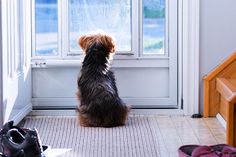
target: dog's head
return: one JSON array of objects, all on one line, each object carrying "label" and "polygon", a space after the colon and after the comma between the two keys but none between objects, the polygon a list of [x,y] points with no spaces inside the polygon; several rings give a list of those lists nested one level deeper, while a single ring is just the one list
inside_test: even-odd
[{"label": "dog's head", "polygon": [[82,35],[79,39],[78,43],[82,49],[85,53],[86,54],[88,53],[91,48],[93,48],[95,50],[101,51],[105,52],[106,57],[110,57],[114,54],[115,50],[115,43],[112,37],[106,34],[96,33],[98,34],[92,34]]}]

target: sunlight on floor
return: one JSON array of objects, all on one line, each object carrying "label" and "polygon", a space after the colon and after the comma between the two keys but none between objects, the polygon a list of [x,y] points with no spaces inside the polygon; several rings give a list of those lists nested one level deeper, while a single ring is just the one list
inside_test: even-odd
[{"label": "sunlight on floor", "polygon": [[[62,155],[71,151],[73,150],[71,149],[65,149],[59,148],[55,148],[51,149],[53,148],[48,148],[48,150],[46,150],[44,155],[50,157],[56,157]],[[76,155],[79,157],[77,153]]]}]

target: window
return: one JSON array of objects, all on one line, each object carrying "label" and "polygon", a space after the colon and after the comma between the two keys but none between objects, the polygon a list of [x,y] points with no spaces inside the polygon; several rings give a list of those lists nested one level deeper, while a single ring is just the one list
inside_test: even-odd
[{"label": "window", "polygon": [[[176,27],[177,29],[177,22],[174,22],[176,25],[170,25],[171,21],[177,19],[177,0],[123,0],[119,1],[109,0],[95,0],[91,1],[79,0],[35,0],[33,10],[35,14],[33,28],[35,37],[33,57],[45,58],[49,57],[56,58],[64,58],[81,56],[82,52],[77,43],[78,37],[83,34],[99,30],[111,34],[115,39],[117,46],[117,53],[124,56],[136,58],[149,57],[154,58],[163,57],[168,57],[171,44],[176,45],[176,37],[177,31],[173,33],[170,33],[170,27]],[[174,6],[170,7],[173,2]]]},{"label": "window", "polygon": [[35,43],[36,47],[35,52],[37,56],[42,56],[49,55],[53,56],[58,55],[58,7],[57,0],[36,0],[35,5]]},{"label": "window", "polygon": [[164,41],[165,35],[165,0],[158,0],[160,1],[154,0],[144,0],[143,3],[143,53],[146,54],[164,54],[164,45],[165,39]]},{"label": "window", "polygon": [[79,36],[85,33],[91,32],[95,30],[101,30],[106,32],[114,36],[116,40],[117,46],[117,51],[128,52],[126,51],[131,51],[131,4],[130,0],[116,1],[111,0],[107,2],[107,0],[88,1],[80,0],[70,0],[69,7],[69,17],[70,47],[70,52],[78,52],[79,48],[77,42],[78,36]]}]

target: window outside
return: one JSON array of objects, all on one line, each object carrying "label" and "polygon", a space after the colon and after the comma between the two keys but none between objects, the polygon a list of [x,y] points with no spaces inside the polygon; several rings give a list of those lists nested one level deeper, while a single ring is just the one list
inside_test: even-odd
[{"label": "window outside", "polygon": [[143,0],[143,54],[164,54],[165,50],[164,51],[165,35],[165,0]]},{"label": "window outside", "polygon": [[35,55],[38,56],[54,56],[58,54],[58,7],[57,0],[35,0],[35,35],[36,41],[35,39],[36,50]]},{"label": "window outside", "polygon": [[131,51],[131,4],[130,0],[114,1],[116,0],[95,0],[91,1],[77,0],[70,0],[69,8],[70,40],[70,51],[78,51],[79,47],[78,48],[77,42],[78,36],[83,35],[81,34],[97,31],[102,31],[107,33],[111,35],[115,38],[117,46],[117,51]]},{"label": "window outside", "polygon": [[[59,8],[58,4],[58,0],[35,0],[35,44],[36,56],[56,56],[63,52],[58,52],[59,43],[66,42],[68,43],[67,54],[77,54],[81,51],[77,43],[78,38],[81,34],[97,31],[103,31],[113,36],[116,42],[118,52],[132,52],[132,40],[138,41],[142,40],[142,48],[141,53],[144,55],[165,55],[165,25],[166,21],[165,12],[165,0],[143,0],[142,7],[142,31],[143,33],[140,39],[132,39],[132,0],[122,0],[118,1],[112,0],[95,0],[91,1],[79,0],[69,0],[68,9],[68,36],[59,39],[63,41],[58,41],[58,32],[62,30],[58,30],[58,20],[63,17],[58,17]],[[62,21],[62,25],[65,25],[66,23]],[[138,15],[134,17],[140,18]],[[140,46],[140,43],[135,44]],[[65,29],[63,26],[60,28]],[[140,53],[139,51],[134,53]]]}]

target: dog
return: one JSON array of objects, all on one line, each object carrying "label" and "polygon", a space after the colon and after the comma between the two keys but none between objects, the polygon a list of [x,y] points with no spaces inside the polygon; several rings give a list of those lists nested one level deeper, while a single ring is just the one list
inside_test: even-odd
[{"label": "dog", "polygon": [[78,43],[81,48],[85,53],[85,57],[83,61],[79,76],[77,82],[78,88],[77,97],[80,102],[80,104],[77,109],[78,113],[78,119],[81,126],[90,127],[112,127],[125,125],[130,109],[122,100],[120,97],[119,97],[114,74],[110,69],[110,62],[112,58],[115,53],[115,43],[112,37],[106,34],[97,33],[95,34],[82,35],[79,39]]}]

